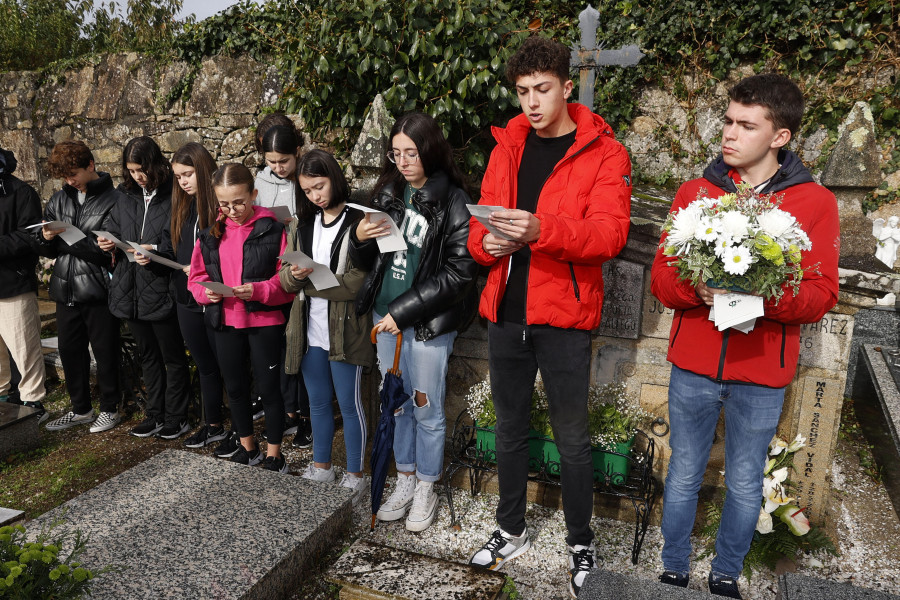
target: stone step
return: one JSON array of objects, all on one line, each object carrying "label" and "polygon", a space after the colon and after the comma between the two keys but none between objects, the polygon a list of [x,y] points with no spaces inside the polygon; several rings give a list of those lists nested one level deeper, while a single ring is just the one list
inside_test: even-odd
[{"label": "stone step", "polygon": [[341,586],[340,600],[501,600],[506,598],[503,588],[506,579],[503,574],[377,544],[360,539],[331,567],[326,575],[326,580]]},{"label": "stone step", "polygon": [[579,600],[707,600],[714,597],[706,591],[702,591],[663,584],[654,579],[650,580],[633,576],[598,569],[590,573],[585,580],[579,595]]},{"label": "stone step", "polygon": [[900,600],[900,596],[893,595],[883,592],[825,580],[791,573],[779,576],[778,585],[779,589],[778,600]]},{"label": "stone step", "polygon": [[38,411],[32,408],[7,402],[0,402],[0,458],[11,454],[25,451],[39,446],[41,442],[40,429],[38,422]]},{"label": "stone step", "polygon": [[23,511],[9,508],[0,507],[0,527],[15,524],[23,519],[24,513]]},{"label": "stone step", "polygon": [[40,531],[41,524],[63,517],[62,529],[78,529],[91,536],[81,562],[91,569],[113,564],[125,569],[98,578],[91,597],[95,600],[183,599],[258,600],[289,597],[303,577],[307,561],[318,556],[348,530],[352,514],[351,490],[183,451],[167,450],[103,483],[36,519],[29,527],[31,533]]}]

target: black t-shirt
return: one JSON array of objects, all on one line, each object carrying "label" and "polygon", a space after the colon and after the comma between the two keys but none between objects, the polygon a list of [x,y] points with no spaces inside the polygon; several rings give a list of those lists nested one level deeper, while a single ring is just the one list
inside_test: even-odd
[{"label": "black t-shirt", "polygon": [[[517,176],[517,191],[516,208],[534,213],[542,187],[556,165],[565,155],[575,140],[576,130],[562,136],[553,138],[542,138],[532,129],[527,136]],[[523,248],[511,255],[510,271],[507,281],[507,286],[498,310],[498,322],[525,323],[526,313],[526,287],[531,254],[530,247],[527,243]]]}]

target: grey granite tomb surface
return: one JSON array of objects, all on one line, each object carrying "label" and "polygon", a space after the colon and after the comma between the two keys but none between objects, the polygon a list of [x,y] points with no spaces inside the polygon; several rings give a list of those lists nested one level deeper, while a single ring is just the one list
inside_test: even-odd
[{"label": "grey granite tomb surface", "polygon": [[341,598],[389,599],[394,600],[492,600],[501,596],[505,580],[504,574],[459,563],[455,563],[362,540],[358,540],[328,571],[327,579],[342,586]]},{"label": "grey granite tomb surface", "polygon": [[7,402],[0,402],[0,457],[34,448],[40,445],[40,431],[38,422],[37,409]]},{"label": "grey granite tomb surface", "polygon": [[63,516],[66,527],[76,528],[91,536],[81,562],[92,569],[111,564],[125,568],[97,579],[92,596],[94,600],[184,599],[247,600],[280,598],[289,595],[302,576],[306,561],[340,538],[340,533],[348,528],[352,512],[350,491],[332,484],[325,484],[182,451],[168,450],[103,483],[36,519],[28,528],[38,532],[42,523]]},{"label": "grey granite tomb surface", "polygon": [[780,600],[900,600],[898,596],[878,591],[796,574],[789,573],[780,576],[778,582]]},{"label": "grey granite tomb surface", "polygon": [[[579,594],[579,600],[707,600],[714,597],[706,591],[701,591],[664,584],[654,579],[647,579],[598,569],[590,573],[586,578]],[[706,584],[705,580],[701,583],[705,589]]]}]

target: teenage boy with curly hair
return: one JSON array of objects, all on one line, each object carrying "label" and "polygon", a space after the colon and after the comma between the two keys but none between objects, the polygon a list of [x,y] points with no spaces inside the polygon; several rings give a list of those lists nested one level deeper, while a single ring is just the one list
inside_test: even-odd
[{"label": "teenage boy with curly hair", "polygon": [[617,255],[626,242],[630,217],[631,171],[629,156],[605,121],[583,105],[568,102],[574,84],[569,78],[569,50],[558,42],[535,36],[526,40],[506,65],[506,78],[514,85],[523,113],[492,133],[497,141],[482,183],[481,204],[505,207],[491,214],[490,223],[502,236],[490,232],[475,219],[471,219],[468,249],[478,263],[491,267],[479,310],[488,321],[490,382],[497,416],[496,439],[500,499],[496,513],[499,527],[469,561],[474,565],[495,569],[531,547],[525,520],[530,406],[536,375],[539,369],[549,400],[552,430],[561,456],[561,483],[567,535],[570,594],[576,596],[588,572],[597,564],[590,523],[593,505],[593,470],[588,428],[587,398],[590,381],[591,331],[599,325],[603,296],[602,263]]},{"label": "teenage boy with curly hair", "polygon": [[[113,428],[121,421],[118,408],[121,398],[118,370],[118,356],[120,351],[119,322],[110,312],[107,304],[112,255],[99,248],[94,230],[109,230],[111,209],[121,198],[108,173],[95,171],[93,154],[82,141],[65,141],[54,146],[48,161],[51,175],[64,180],[66,184],[49,199],[44,211],[44,222],[56,220],[71,224],[82,230],[86,237],[70,245],[58,236],[63,231],[46,225],[36,230],[41,254],[56,259],[49,285],[50,296],[55,302],[60,357],[72,406],[71,411],[45,425],[48,430],[59,430],[82,424],[91,424],[90,432],[95,433]],[[100,413],[95,420],[90,395],[90,364],[89,343],[96,361],[98,386],[100,391]]]},{"label": "teenage boy with curly hair", "polygon": [[662,525],[664,573],[660,577],[661,582],[686,588],[690,574],[691,532],[695,520],[698,496],[720,412],[725,409],[725,480],[727,492],[707,586],[713,595],[741,598],[737,584],[759,515],[767,450],[779,422],[786,386],[794,377],[798,361],[800,324],[818,322],[836,303],[838,296],[839,219],[834,194],[816,183],[798,157],[785,148],[800,126],[804,105],[801,90],[785,76],[764,74],[745,78],[729,91],[730,102],[723,119],[721,154],[704,170],[703,177],[684,183],[678,191],[671,207],[673,213],[696,200],[700,191],[713,198],[735,191],[737,183],[748,183],[761,193],[775,193],[783,199],[780,208],[794,216],[813,244],[811,250],[803,254],[802,267],[805,273],[797,294],[787,291],[780,300],[765,300],[765,312],[750,333],[717,330],[708,313],[714,296],[728,291],[680,280],[671,263],[676,259],[663,255],[663,236],[653,264],[651,291],[664,305],[675,310],[669,342],[668,359],[672,364],[668,401],[671,455],[665,488]]}]

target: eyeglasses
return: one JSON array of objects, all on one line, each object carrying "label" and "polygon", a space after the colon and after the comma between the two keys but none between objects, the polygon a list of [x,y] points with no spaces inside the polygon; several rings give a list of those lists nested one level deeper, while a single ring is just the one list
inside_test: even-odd
[{"label": "eyeglasses", "polygon": [[399,163],[402,159],[406,159],[407,163],[414,164],[418,161],[419,157],[418,153],[414,152],[406,152],[406,153],[395,151],[389,151],[386,155],[389,161],[395,164]]},{"label": "eyeglasses", "polygon": [[241,212],[247,207],[247,203],[235,203],[233,204],[220,204],[219,208],[223,213],[228,212],[236,211]]}]

